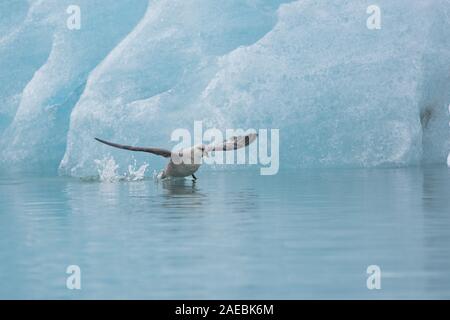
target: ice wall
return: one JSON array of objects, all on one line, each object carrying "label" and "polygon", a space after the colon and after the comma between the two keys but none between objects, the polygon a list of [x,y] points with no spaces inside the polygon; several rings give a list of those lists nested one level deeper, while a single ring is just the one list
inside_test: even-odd
[{"label": "ice wall", "polygon": [[93,1],[85,0],[75,1],[81,9],[81,30],[71,30],[66,26],[69,15],[66,11],[73,1],[49,0],[47,1],[30,1],[26,15],[23,1],[20,6],[14,1],[2,5],[10,17],[15,17],[5,25],[0,42],[0,58],[2,70],[0,95],[2,99],[0,127],[3,127],[0,143],[1,155],[0,161],[5,165],[11,164],[16,168],[48,169],[57,167],[64,153],[71,110],[78,100],[83,91],[89,73],[139,21],[146,9],[147,1],[143,0],[127,1]]},{"label": "ice wall", "polygon": [[[0,80],[13,86],[7,93],[0,91],[1,101],[9,101],[9,106],[1,111],[0,131],[2,152],[0,160],[3,164],[15,164],[19,167],[38,166],[55,168],[60,160],[60,173],[81,176],[96,174],[95,160],[111,154],[124,169],[134,158],[150,161],[152,170],[164,163],[159,159],[112,149],[94,142],[94,136],[126,143],[172,147],[169,134],[176,128],[192,128],[194,120],[204,120],[206,125],[222,128],[280,128],[282,167],[362,167],[407,165],[424,163],[445,163],[450,146],[448,105],[450,101],[450,4],[449,0],[419,1],[378,1],[382,21],[380,30],[369,30],[366,26],[368,1],[274,1],[158,0],[147,2],[122,0],[112,6],[102,1],[81,3],[82,13],[88,11],[87,26],[76,32],[65,29],[65,2],[47,2],[44,16],[25,22],[33,6],[18,6],[19,18],[12,18],[0,26],[8,36],[18,29],[17,34],[25,39],[28,23],[39,24],[45,31],[33,42],[22,41],[24,47],[11,43],[5,45],[0,35],[0,65],[19,65],[25,58],[13,57],[12,50],[17,48],[21,55],[31,55],[33,63],[22,67],[17,81],[6,81],[14,75],[1,73]],[[26,43],[41,49],[27,50]]]},{"label": "ice wall", "polygon": [[0,136],[3,131],[11,122],[17,110],[24,89],[26,85],[31,79],[34,73],[46,60],[51,49],[51,32],[49,26],[39,14],[39,3],[29,3],[25,0],[9,0],[0,2],[0,111]]},{"label": "ice wall", "polygon": [[[112,153],[122,168],[134,158],[143,159],[143,155],[117,151],[99,145],[92,137],[97,136],[131,144],[170,146],[170,133],[177,128],[192,128],[194,120],[204,120],[210,124],[222,125],[220,119],[216,120],[215,110],[210,109],[200,101],[202,93],[219,70],[218,58],[229,54],[237,48],[254,44],[273,28],[277,21],[276,10],[281,1],[259,1],[163,0],[151,4],[145,16],[127,38],[121,42],[95,70],[90,77],[85,90],[71,116],[70,128],[65,156],[61,163],[61,172],[73,175],[84,175],[95,171],[93,159],[101,159],[105,154]],[[158,168],[164,162],[154,156],[151,162]]]}]

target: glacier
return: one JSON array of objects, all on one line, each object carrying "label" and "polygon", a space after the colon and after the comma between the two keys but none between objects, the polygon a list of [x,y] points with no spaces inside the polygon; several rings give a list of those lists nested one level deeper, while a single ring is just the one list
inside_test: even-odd
[{"label": "glacier", "polygon": [[98,145],[93,136],[129,144],[171,147],[170,134],[176,128],[192,128],[194,121],[202,120],[207,127],[227,128],[280,128],[280,168],[407,166],[425,164],[445,164],[450,150],[449,106],[450,102],[450,0],[376,1],[381,11],[381,30],[369,30],[366,25],[368,1],[252,0],[161,0],[79,1],[82,25],[80,30],[68,30],[66,8],[74,1],[8,1],[1,2],[0,43],[0,167],[17,170],[46,170],[79,177],[97,175],[97,160],[111,157],[122,169],[135,162],[149,162],[151,170],[162,166],[164,160],[125,152]]},{"label": "glacier", "polygon": [[93,2],[88,0],[76,1],[82,10],[83,24],[81,29],[76,31],[68,30],[66,22],[68,15],[65,11],[73,1],[48,0],[44,1],[24,1],[8,0],[2,3],[2,15],[14,16],[12,9],[18,10],[17,18],[5,22],[0,28],[1,32],[0,45],[1,85],[0,93],[1,109],[0,133],[1,163],[11,168],[30,170],[55,170],[64,153],[71,111],[84,89],[89,73],[120,41],[134,26],[141,17],[147,5],[147,1],[133,1],[133,6],[127,1],[120,0],[110,4],[105,1]]}]

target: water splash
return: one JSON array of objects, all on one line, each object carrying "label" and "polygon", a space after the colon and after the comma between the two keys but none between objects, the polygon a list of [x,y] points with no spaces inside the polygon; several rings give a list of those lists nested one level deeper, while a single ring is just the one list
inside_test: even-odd
[{"label": "water splash", "polygon": [[112,156],[106,156],[106,157],[100,160],[96,159],[94,161],[97,166],[97,169],[100,181],[105,181],[112,182],[117,181],[117,177],[118,177],[117,171],[119,167]]},{"label": "water splash", "polygon": [[128,171],[125,175],[126,180],[131,181],[136,181],[143,180],[145,177],[145,172],[147,168],[149,165],[145,163],[137,168],[137,163],[135,159],[133,165],[128,165]]},{"label": "water splash", "polygon": [[127,171],[122,174],[119,173],[119,166],[110,154],[102,159],[95,159],[94,161],[97,167],[98,177],[99,181],[105,182],[130,181],[139,181],[145,179],[145,172],[148,166],[147,162],[138,167],[135,159],[133,164],[128,165]]},{"label": "water splash", "polygon": [[[152,176],[155,181],[159,181],[163,179],[163,175],[164,171],[160,171],[154,170]],[[165,179],[169,179],[172,177],[168,177]]]}]

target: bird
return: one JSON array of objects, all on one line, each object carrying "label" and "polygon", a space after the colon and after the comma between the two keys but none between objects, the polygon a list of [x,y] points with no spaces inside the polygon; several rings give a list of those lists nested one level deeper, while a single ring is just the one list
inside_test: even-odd
[{"label": "bird", "polygon": [[146,147],[142,147],[126,145],[111,142],[95,137],[98,142],[117,148],[131,151],[144,152],[150,153],[161,156],[165,158],[169,158],[169,161],[164,169],[159,176],[162,179],[173,177],[186,177],[191,176],[195,182],[197,178],[195,175],[201,164],[203,157],[208,156],[210,152],[217,151],[228,151],[243,148],[255,141],[258,135],[257,133],[251,133],[241,136],[234,136],[220,143],[204,144],[198,144],[188,148],[172,151],[162,148]]}]

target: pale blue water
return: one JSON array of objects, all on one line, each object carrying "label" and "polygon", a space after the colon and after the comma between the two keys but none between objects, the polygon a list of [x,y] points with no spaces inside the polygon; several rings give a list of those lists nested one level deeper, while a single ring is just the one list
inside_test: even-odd
[{"label": "pale blue water", "polygon": [[[257,171],[213,172],[200,171],[196,185],[189,181],[162,183],[151,180],[109,183],[81,181],[73,178],[54,177],[0,176],[0,298],[275,298],[370,298],[450,298],[450,169],[443,167],[427,168],[352,170],[309,170],[285,172],[269,177],[259,176]],[[80,291],[66,289],[66,267],[72,264],[80,265],[82,272],[82,287]],[[373,264],[379,265],[382,271],[382,289],[369,291],[366,287],[366,267]]]}]

